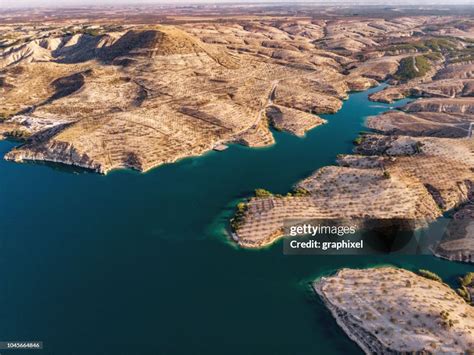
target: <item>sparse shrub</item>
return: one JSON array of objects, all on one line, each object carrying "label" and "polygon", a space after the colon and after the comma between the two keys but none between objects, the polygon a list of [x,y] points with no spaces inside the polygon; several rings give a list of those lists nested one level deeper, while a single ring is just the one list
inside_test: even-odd
[{"label": "sparse shrub", "polygon": [[457,294],[461,297],[468,303],[472,302],[471,301],[471,296],[469,292],[465,286],[461,286],[461,288],[456,289]]},{"label": "sparse shrub", "polygon": [[433,61],[437,61],[442,59],[442,55],[439,53],[435,52],[431,52],[423,55],[426,59]]},{"label": "sparse shrub", "polygon": [[473,282],[474,276],[474,272],[468,272],[461,280],[461,284],[464,286],[469,286]]},{"label": "sparse shrub", "polygon": [[248,209],[248,205],[243,202],[241,202],[237,204],[236,208],[236,212],[233,218],[231,219],[230,224],[233,231],[237,231],[240,227],[245,221],[245,213]]},{"label": "sparse shrub", "polygon": [[299,187],[297,187],[294,191],[292,195],[295,196],[301,197],[302,196],[306,196],[310,195],[310,192],[307,190],[303,188]]},{"label": "sparse shrub", "polygon": [[11,139],[16,140],[25,140],[29,138],[30,137],[30,133],[26,131],[17,129],[18,130],[15,130],[4,133],[4,136]]},{"label": "sparse shrub", "polygon": [[423,143],[419,141],[417,141],[414,147],[415,152],[417,153],[421,153],[421,148],[423,147]]},{"label": "sparse shrub", "polygon": [[441,53],[446,53],[452,51],[456,48],[456,44],[453,38],[432,38],[430,39],[420,40],[407,43],[403,43],[390,46],[385,49],[390,55],[394,55],[400,53],[411,53],[422,52]]},{"label": "sparse shrub", "polygon": [[463,277],[459,277],[460,288],[456,289],[457,294],[464,299],[467,303],[472,304],[472,299],[471,294],[468,289],[467,287],[471,286],[473,284],[474,280],[474,272],[469,272]]},{"label": "sparse shrub", "polygon": [[259,198],[266,197],[270,197],[274,195],[269,191],[261,188],[257,188],[259,189],[255,189],[255,196]]},{"label": "sparse shrub", "polygon": [[423,269],[419,269],[418,272],[419,275],[428,279],[436,281],[443,283],[442,279],[436,274],[428,270]]}]

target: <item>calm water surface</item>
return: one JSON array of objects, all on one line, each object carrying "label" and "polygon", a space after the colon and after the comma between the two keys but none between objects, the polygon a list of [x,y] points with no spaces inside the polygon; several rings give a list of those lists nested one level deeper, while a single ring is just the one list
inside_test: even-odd
[{"label": "calm water surface", "polygon": [[[257,149],[233,146],[223,153],[212,152],[202,157],[185,159],[175,164],[160,167],[146,174],[120,170],[104,176],[37,164],[17,164],[0,160],[0,340],[41,340],[46,350],[34,352],[45,354],[333,354],[361,353],[358,347],[345,336],[319,301],[308,294],[307,281],[342,267],[365,267],[381,264],[392,264],[410,269],[426,268],[434,271],[453,284],[457,275],[472,270],[471,266],[440,260],[430,256],[283,256],[281,242],[263,250],[239,250],[229,240],[223,230],[236,202],[260,186],[278,193],[286,193],[293,184],[321,166],[334,164],[337,153],[350,153],[353,140],[362,129],[365,117],[391,109],[389,105],[371,103],[366,98],[371,91],[352,94],[339,113],[325,117],[330,123],[313,130],[303,139],[275,131],[277,144],[269,148]],[[0,142],[1,156],[14,146],[13,142]]]}]

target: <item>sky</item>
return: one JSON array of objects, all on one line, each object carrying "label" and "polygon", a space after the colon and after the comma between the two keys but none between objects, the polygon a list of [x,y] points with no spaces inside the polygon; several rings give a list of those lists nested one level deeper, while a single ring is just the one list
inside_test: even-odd
[{"label": "sky", "polygon": [[[129,0],[0,0],[0,9],[5,8],[32,7],[49,7],[95,5],[112,5],[140,3],[145,4],[178,4],[201,3],[235,3],[240,2],[244,3],[259,2],[273,3],[284,2],[292,2],[287,0],[199,0],[141,0],[137,1]],[[395,5],[399,4],[406,5],[414,5],[413,0],[393,0],[389,1],[379,0],[318,0],[298,0],[298,2],[312,3],[310,2],[333,4],[337,3],[354,4],[374,4],[387,5],[385,4]],[[453,5],[455,4],[470,5],[474,6],[474,0],[416,0],[416,5],[443,4]]]}]

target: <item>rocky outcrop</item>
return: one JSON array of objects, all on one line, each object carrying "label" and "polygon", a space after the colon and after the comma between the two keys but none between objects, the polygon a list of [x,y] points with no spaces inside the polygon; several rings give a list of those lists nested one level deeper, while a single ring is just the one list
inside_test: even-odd
[{"label": "rocky outcrop", "polygon": [[79,167],[102,173],[106,172],[107,167],[103,167],[100,163],[92,161],[86,153],[80,153],[71,145],[65,142],[60,142],[54,141],[43,147],[36,147],[33,149],[15,149],[9,152],[5,155],[5,159],[8,160],[17,162],[30,161],[43,161],[57,163]]},{"label": "rocky outcrop", "polygon": [[456,63],[454,64],[450,64],[446,66],[446,67],[439,71],[435,77],[436,80],[447,79],[472,79],[474,76],[474,63]]},{"label": "rocky outcrop", "polygon": [[286,82],[277,86],[275,93],[274,102],[275,104],[299,110],[304,112],[308,112],[316,114],[325,114],[337,112],[342,106],[342,101],[335,97],[325,93],[316,91],[308,91],[306,86],[300,89],[297,87]]},{"label": "rocky outcrop", "polygon": [[348,77],[346,80],[349,90],[354,92],[355,91],[363,91],[367,90],[372,87],[373,87],[379,84],[376,80],[364,77],[359,77],[355,76],[357,77]]},{"label": "rocky outcrop", "polygon": [[350,72],[354,75],[358,75],[373,79],[379,81],[383,81],[388,79],[392,75],[396,72],[399,66],[399,60],[403,58],[403,56],[399,57],[383,57],[371,59],[359,63],[355,63],[353,67]]},{"label": "rocky outcrop", "polygon": [[435,80],[430,82],[419,84],[413,83],[400,85],[389,87],[383,90],[373,94],[369,98],[373,101],[389,103],[411,96],[413,97],[436,98],[451,99],[459,97],[473,97],[474,87],[474,79],[466,79],[462,80],[456,79],[446,79],[444,80]]},{"label": "rocky outcrop", "polygon": [[473,121],[471,115],[465,114],[451,114],[440,112],[428,112],[424,111],[416,112],[407,112],[399,110],[395,110],[373,117],[367,118],[367,126],[372,129],[385,134],[394,134],[414,136],[428,136],[444,138],[466,138],[469,133],[470,126]]},{"label": "rocky outcrop", "polygon": [[407,105],[404,109],[405,111],[410,113],[417,112],[440,112],[450,114],[457,114],[474,115],[474,98],[441,99],[431,98],[433,99],[421,99],[411,103]]},{"label": "rocky outcrop", "polygon": [[372,101],[387,103],[392,103],[395,101],[403,99],[410,95],[410,91],[408,87],[397,86],[395,87],[389,87],[385,89],[370,95],[369,98]]},{"label": "rocky outcrop", "polygon": [[327,122],[327,121],[315,115],[282,106],[273,105],[266,108],[266,115],[270,120],[272,124],[276,129],[286,131],[298,136],[304,136],[305,132],[315,127]]}]

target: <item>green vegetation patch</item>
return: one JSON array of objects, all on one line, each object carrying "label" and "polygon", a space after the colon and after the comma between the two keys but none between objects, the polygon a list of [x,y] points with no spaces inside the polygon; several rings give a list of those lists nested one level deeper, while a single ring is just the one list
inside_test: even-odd
[{"label": "green vegetation patch", "polygon": [[85,34],[91,36],[97,36],[103,34],[103,31],[99,28],[91,28],[87,27],[81,28],[76,28],[73,26],[69,26],[63,29],[63,33],[66,35]]},{"label": "green vegetation patch", "polygon": [[472,304],[472,301],[470,293],[466,286],[460,286],[460,288],[457,288],[456,291],[459,296],[464,299],[467,303]]},{"label": "green vegetation patch", "polygon": [[431,52],[435,52],[446,53],[456,49],[458,44],[454,38],[446,37],[441,37],[439,38],[433,38],[405,43],[396,44],[385,48],[384,50],[389,54],[395,55],[396,54],[401,53],[420,52],[418,53]]},{"label": "green vegetation patch", "polygon": [[412,52],[427,52],[429,49],[420,42],[418,41],[419,42],[405,43],[390,46],[386,48],[385,47],[385,51],[389,53],[387,54],[391,54],[395,55],[401,52],[403,53]]},{"label": "green vegetation patch", "polygon": [[290,194],[293,196],[300,197],[304,196],[308,196],[312,194],[307,190],[303,188],[299,187],[298,187]]},{"label": "green vegetation patch", "polygon": [[425,56],[421,55],[420,56],[403,58],[400,62],[399,68],[398,69],[394,76],[395,79],[405,81],[413,79],[419,77],[423,77],[431,69],[431,65]]},{"label": "green vegetation patch", "polygon": [[257,188],[259,189],[255,189],[255,197],[260,198],[266,197],[270,197],[274,195],[269,191],[261,188]]},{"label": "green vegetation patch", "polygon": [[469,291],[468,287],[474,287],[474,272],[468,272],[464,277],[460,277],[458,280],[460,285],[460,287],[456,289],[456,291],[460,297],[462,297],[468,304],[472,305],[474,304],[471,296],[471,292]]},{"label": "green vegetation patch", "polygon": [[83,33],[92,36],[97,36],[101,34],[101,30],[97,28],[88,28],[83,30]]},{"label": "green vegetation patch", "polygon": [[[260,188],[255,189],[254,193],[256,198],[267,198],[271,197],[275,198],[294,197],[300,197],[312,195],[309,191],[305,189],[300,187],[296,187],[293,191],[287,193],[285,196],[281,194],[274,194],[266,189]],[[236,207],[236,211],[233,217],[230,222],[231,227],[234,232],[238,230],[244,223],[248,208],[248,202],[239,202]]]},{"label": "green vegetation patch", "polygon": [[424,45],[429,49],[436,52],[448,52],[455,49],[457,46],[456,42],[452,39],[448,38],[432,38],[434,39],[429,39],[424,42]]},{"label": "green vegetation patch", "polygon": [[459,280],[462,286],[469,286],[473,283],[474,279],[474,272],[469,272],[463,277],[459,279],[461,280]]},{"label": "green vegetation patch", "polygon": [[464,38],[446,37],[436,37],[428,39],[391,45],[382,49],[389,55],[397,55],[400,53],[423,53],[424,58],[430,61],[438,61],[443,59],[443,56],[449,59],[449,63],[460,63],[474,61],[474,40]]},{"label": "green vegetation patch", "polygon": [[248,206],[245,202],[241,202],[237,204],[236,208],[236,212],[233,218],[231,219],[230,224],[233,231],[237,231],[245,221],[245,215],[248,208]]},{"label": "green vegetation patch", "polygon": [[441,53],[435,52],[431,52],[423,54],[423,58],[424,57],[428,60],[433,61],[437,61],[442,59],[443,57]]},{"label": "green vegetation patch", "polygon": [[428,279],[436,281],[443,283],[443,281],[440,276],[428,270],[423,269],[419,269],[418,272],[419,275]]}]

